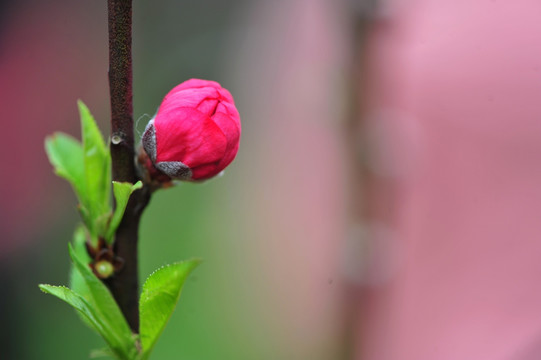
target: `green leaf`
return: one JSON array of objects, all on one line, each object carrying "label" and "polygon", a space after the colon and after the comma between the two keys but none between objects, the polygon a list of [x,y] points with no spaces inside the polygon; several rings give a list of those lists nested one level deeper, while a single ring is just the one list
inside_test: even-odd
[{"label": "green leaf", "polygon": [[112,210],[107,211],[109,212],[103,214],[99,216],[94,220],[94,224],[96,229],[97,235],[98,233],[100,237],[105,237],[107,232],[108,227],[112,217]]},{"label": "green leaf", "polygon": [[[88,253],[86,246],[87,236],[87,230],[84,225],[80,224],[76,229],[73,236],[72,248],[77,258],[88,268],[93,259]],[[89,289],[83,276],[77,269],[76,265],[72,261],[70,272],[70,280],[69,284],[71,289],[86,299],[91,299],[90,289]]]},{"label": "green leaf", "polygon": [[89,264],[92,259],[88,253],[85,245],[87,238],[87,230],[83,224],[79,224],[76,229],[73,236],[73,249],[78,258],[87,264]]},{"label": "green leaf", "polygon": [[50,162],[53,166],[57,175],[67,180],[72,186],[80,203],[86,204],[86,183],[83,160],[83,149],[81,143],[72,137],[62,133],[57,133],[46,138],[45,143],[45,149]]},{"label": "green leaf", "polygon": [[163,331],[180,297],[181,291],[187,277],[191,272],[201,261],[200,259],[194,259],[165,266],[157,270],[149,276],[144,284],[140,300],[140,336],[143,353],[142,359],[147,359],[157,340]]},{"label": "green leaf", "polygon": [[121,355],[126,359],[133,359],[138,355],[133,335],[125,319],[113,297],[107,288],[94,274],[85,262],[80,259],[73,248],[70,243],[69,248],[69,252],[75,268],[80,274],[84,282],[88,289],[87,293],[83,294],[84,298],[94,310],[99,320],[102,321],[107,330],[106,334],[100,332],[114,352]]},{"label": "green leaf", "polygon": [[[86,106],[82,101],[78,101],[78,105],[81,118],[82,137],[84,161],[84,171],[86,182],[86,188],[88,196],[88,203],[82,203],[89,212],[91,218],[94,222],[94,226],[98,219],[103,215],[111,211],[110,201],[111,191],[111,159],[109,150],[93,117]],[[99,235],[105,229],[93,229]]]},{"label": "green leaf", "polygon": [[106,241],[110,243],[112,242],[114,235],[121,221],[128,202],[129,198],[134,191],[138,189],[142,188],[142,182],[138,181],[135,185],[127,182],[117,182],[113,181],[113,191],[116,203],[116,207],[105,236]]},{"label": "green leaf", "polygon": [[39,287],[43,292],[53,295],[66,302],[76,309],[82,317],[83,317],[99,332],[104,331],[103,324],[99,321],[93,308],[83,297],[72,290],[64,286],[55,286],[44,284],[40,284]]},{"label": "green leaf", "polygon": [[109,150],[90,112],[83,102],[79,101],[78,105],[81,119],[82,137],[82,144],[72,137],[61,133],[46,138],[45,146],[48,157],[58,175],[68,180],[72,185],[80,203],[79,208],[80,213],[90,233],[92,244],[96,244],[99,236],[105,236],[112,215],[111,196],[111,158]]},{"label": "green leaf", "polygon": [[[84,225],[80,224],[76,229],[73,236],[73,248],[78,258],[82,261],[88,266],[92,260],[88,253],[85,245],[87,237],[87,233],[86,229]],[[77,269],[73,263],[70,270],[70,288],[84,298],[90,298],[90,291],[83,277]],[[89,324],[86,318],[83,315],[82,319],[83,321],[92,327],[92,324]]]},{"label": "green leaf", "polygon": [[124,360],[130,360],[136,358],[126,356],[122,349],[116,348],[115,344],[111,344],[110,339],[114,338],[114,335],[103,320],[104,320],[91,304],[88,303],[83,297],[67,287],[61,286],[55,286],[40,284],[39,286],[42,291],[57,297],[69,304],[76,309],[81,316],[85,318],[87,323],[91,324],[94,329],[98,332],[111,347],[112,352],[117,359]]}]

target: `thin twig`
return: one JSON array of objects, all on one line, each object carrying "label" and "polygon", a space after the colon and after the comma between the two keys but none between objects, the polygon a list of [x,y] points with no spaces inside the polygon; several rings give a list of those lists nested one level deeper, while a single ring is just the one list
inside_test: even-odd
[{"label": "thin twig", "polygon": [[[108,0],[109,48],[109,78],[111,105],[111,148],[113,181],[117,181],[134,183],[138,180],[134,159],[133,105],[132,74],[132,0]],[[106,282],[133,331],[137,333],[139,329],[138,298],[138,274],[137,251],[139,221],[142,213],[149,200],[150,193],[146,187],[132,194],[125,213],[124,217],[116,233],[114,247],[115,254],[124,260],[124,266],[120,271],[110,278]]]}]

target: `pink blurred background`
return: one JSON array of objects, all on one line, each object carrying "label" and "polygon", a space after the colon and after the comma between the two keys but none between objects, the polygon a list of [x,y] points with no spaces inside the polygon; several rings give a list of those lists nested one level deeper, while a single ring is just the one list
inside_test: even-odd
[{"label": "pink blurred background", "polygon": [[[169,2],[135,2],[134,25],[135,117],[140,131],[170,87],[190,77],[212,78],[231,90],[239,107],[244,132],[238,157],[224,177],[196,187],[185,185],[156,196],[142,223],[142,276],[168,261],[202,255],[206,262],[186,289],[180,305],[156,351],[160,359],[423,360],[473,359],[532,360],[541,358],[541,240],[541,51],[541,3],[534,0],[505,1],[499,0],[439,1],[435,0],[353,1],[310,0]],[[5,295],[0,303],[2,359],[58,358],[58,343],[63,343],[66,358],[84,358],[91,347],[101,345],[65,306],[38,294],[37,282],[66,283],[68,264],[65,245],[77,221],[74,198],[67,184],[54,176],[43,151],[43,138],[55,131],[79,134],[75,101],[83,98],[108,134],[106,2],[40,1],[0,2],[0,84],[4,163],[0,185],[0,285]]]},{"label": "pink blurred background", "polygon": [[359,352],[369,359],[541,359],[541,288],[538,280],[541,273],[541,165],[541,3],[534,1],[495,1],[404,1],[389,9],[389,15],[375,24],[369,36],[368,54],[370,71],[367,122],[380,131],[384,168],[377,176],[392,178],[391,184],[380,192],[392,191],[394,195],[388,204],[394,211],[381,214],[380,220],[388,227],[397,253],[391,276],[370,290],[361,324],[363,344]]}]

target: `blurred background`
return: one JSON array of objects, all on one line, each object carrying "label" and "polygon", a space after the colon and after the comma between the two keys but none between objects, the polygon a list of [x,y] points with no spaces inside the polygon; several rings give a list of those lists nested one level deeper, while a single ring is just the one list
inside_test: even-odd
[{"label": "blurred background", "polygon": [[[141,228],[140,273],[142,280],[162,264],[198,256],[205,260],[186,284],[178,307],[154,351],[154,359],[220,360],[422,360],[473,359],[530,360],[541,359],[541,3],[536,0],[471,0],[465,1],[419,0],[135,1],[134,6],[134,117],[140,134],[168,90],[191,77],[216,80],[233,93],[241,116],[243,131],[239,155],[223,177],[200,184],[184,184],[156,193],[144,215]],[[76,99],[83,99],[108,135],[109,117],[106,1],[4,0],[0,2],[0,91],[2,168],[0,182],[0,359],[86,359],[91,349],[103,347],[102,340],[83,325],[68,305],[40,292],[37,283],[68,284],[67,244],[78,221],[75,198],[66,182],[54,176],[43,149],[44,136],[60,130],[79,137]]]}]

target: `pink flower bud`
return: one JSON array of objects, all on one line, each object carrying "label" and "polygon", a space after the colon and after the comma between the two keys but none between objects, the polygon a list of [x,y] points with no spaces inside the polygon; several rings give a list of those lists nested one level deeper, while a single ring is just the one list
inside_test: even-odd
[{"label": "pink flower bud", "polygon": [[148,123],[142,138],[142,144],[151,161],[157,169],[174,179],[187,180],[202,180],[210,178],[218,174],[234,160],[238,150],[241,130],[240,117],[230,92],[220,86],[217,82],[197,79],[192,79],[182,83],[174,88],[166,95],[155,117]]}]

